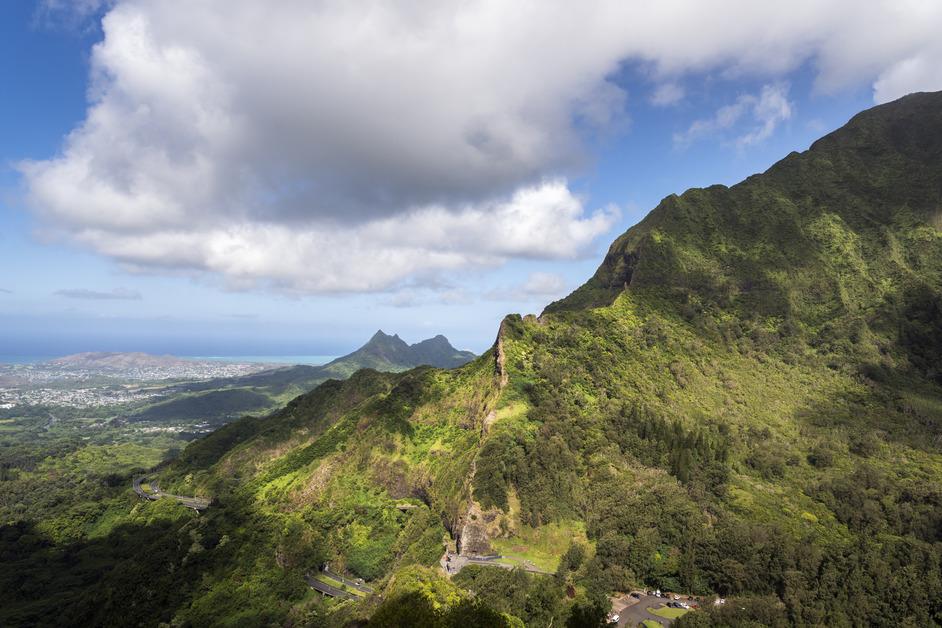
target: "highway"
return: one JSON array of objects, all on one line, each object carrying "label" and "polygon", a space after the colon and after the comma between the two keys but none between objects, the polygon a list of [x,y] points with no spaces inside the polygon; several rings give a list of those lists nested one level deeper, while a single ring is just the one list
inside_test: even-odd
[{"label": "highway", "polygon": [[365,584],[361,584],[355,581],[352,581],[339,574],[333,572],[327,568],[322,569],[323,574],[341,583],[346,586],[357,590],[368,595],[372,595],[375,590]]},{"label": "highway", "polygon": [[163,498],[168,498],[173,499],[186,507],[191,508],[197,511],[205,510],[211,503],[210,499],[195,497],[179,496],[163,492],[159,488],[156,482],[150,483],[152,491],[150,492],[145,491],[141,485],[146,480],[148,476],[137,476],[133,482],[133,490],[142,498],[154,501]]},{"label": "highway", "polygon": [[308,584],[315,590],[329,596],[348,599],[360,599],[354,594],[332,586],[318,580],[310,574],[306,574],[305,578]]}]

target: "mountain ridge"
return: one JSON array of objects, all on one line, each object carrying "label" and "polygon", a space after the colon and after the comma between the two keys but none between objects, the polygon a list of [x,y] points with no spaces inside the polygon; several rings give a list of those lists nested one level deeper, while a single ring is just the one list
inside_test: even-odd
[{"label": "mountain ridge", "polygon": [[389,335],[379,329],[365,345],[345,356],[340,357],[321,367],[326,372],[349,375],[358,368],[373,368],[377,370],[392,371],[424,365],[446,368],[455,368],[477,357],[473,352],[454,349],[446,337],[440,334],[410,345],[401,339],[397,334]]},{"label": "mountain ridge", "polygon": [[[776,190],[788,189],[787,196],[796,209],[813,212],[828,206],[834,207],[841,218],[858,225],[861,221],[883,220],[888,216],[858,215],[851,210],[859,205],[851,195],[838,190],[830,196],[820,196],[822,179],[839,175],[851,187],[904,204],[910,202],[937,228],[942,228],[942,208],[931,204],[938,196],[942,147],[942,96],[937,92],[912,94],[892,103],[881,105],[855,115],[847,124],[812,143],[811,147],[802,153],[794,152],[774,164],[762,174],[753,175],[732,186],[715,185],[705,188],[692,188],[680,195],[672,194],[663,199],[645,218],[614,241],[593,277],[567,297],[547,306],[547,311],[611,302],[619,291],[634,281],[645,284],[668,278],[670,273],[648,272],[642,263],[642,250],[659,248],[650,235],[680,217],[701,228],[709,226],[693,212],[720,197],[732,209],[754,200],[757,182],[771,181]],[[899,157],[888,165],[881,164],[881,175],[868,180],[880,151],[895,150]],[[914,126],[927,131],[913,131],[913,120],[918,117],[925,121]],[[758,218],[775,223],[776,215],[766,214]],[[891,197],[894,187],[905,192],[904,196]],[[905,177],[906,185],[893,186]],[[835,151],[843,151],[835,162]],[[801,235],[798,230],[788,235]],[[710,218],[722,219],[722,214]],[[744,218],[755,220],[755,215]]]}]

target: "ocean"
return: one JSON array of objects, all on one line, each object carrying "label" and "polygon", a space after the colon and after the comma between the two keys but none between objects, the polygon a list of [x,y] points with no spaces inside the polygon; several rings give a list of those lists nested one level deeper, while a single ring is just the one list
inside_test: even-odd
[{"label": "ocean", "polygon": [[[178,356],[182,358],[198,361],[215,361],[241,363],[285,364],[290,365],[300,364],[316,366],[326,364],[338,356],[312,355],[235,355],[233,356]],[[63,356],[59,355],[0,355],[0,364],[31,364],[45,362]]]},{"label": "ocean", "polygon": [[199,361],[247,362],[252,363],[288,364],[293,365],[299,364],[317,366],[325,364],[333,360],[339,356],[305,355],[243,355],[239,356],[179,356],[184,358]]}]

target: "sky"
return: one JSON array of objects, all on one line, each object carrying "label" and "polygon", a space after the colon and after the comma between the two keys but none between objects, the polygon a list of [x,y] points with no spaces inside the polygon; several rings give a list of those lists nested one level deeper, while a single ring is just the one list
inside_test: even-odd
[{"label": "sky", "polygon": [[0,6],[0,355],[58,355],[82,351],[143,351],[184,355],[341,355],[361,344],[378,328],[413,342],[442,332],[459,348],[486,351],[506,313],[537,313],[590,278],[610,243],[670,194],[715,183],[732,185],[840,126],[860,110],[918,91],[942,90],[942,3],[935,0],[795,0],[787,5],[746,0],[672,0],[650,3],[617,0],[384,2],[208,0],[16,0]]}]

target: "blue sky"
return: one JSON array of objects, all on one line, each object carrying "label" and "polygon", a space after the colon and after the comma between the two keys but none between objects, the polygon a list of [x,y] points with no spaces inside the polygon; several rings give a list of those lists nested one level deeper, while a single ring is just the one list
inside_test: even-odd
[{"label": "blue sky", "polygon": [[[226,49],[199,20],[226,28],[209,9],[190,16],[185,2],[164,13],[148,3],[84,1],[71,6],[56,1],[0,3],[0,274],[0,355],[62,354],[90,350],[138,350],[184,354],[341,354],[365,341],[378,327],[413,341],[443,332],[459,347],[483,352],[491,343],[503,314],[536,312],[592,275],[609,243],[669,194],[715,183],[733,184],[841,125],[857,111],[914,90],[942,88],[934,60],[939,47],[920,24],[938,13],[900,21],[901,36],[862,65],[828,42],[864,37],[885,19],[877,12],[850,23],[823,15],[812,24],[783,25],[762,57],[754,34],[726,33],[667,48],[638,31],[599,31],[577,48],[517,49],[514,38],[556,32],[549,17],[508,14],[508,35],[466,6],[460,16],[467,49],[434,30],[457,21],[386,13],[369,21],[376,48],[383,49],[384,33],[423,32],[419,56],[392,43],[382,56],[366,51],[351,67],[368,78],[360,84],[309,41],[297,24],[309,25],[311,39],[328,40],[347,21],[359,25],[366,16],[320,13],[271,12],[243,39],[245,51]],[[483,31],[494,50],[476,57],[475,37]],[[345,37],[333,43],[360,55],[364,45]],[[491,66],[502,55],[514,69]],[[238,68],[226,61],[245,52]],[[219,10],[238,14],[235,2]],[[645,14],[653,25],[666,17]],[[258,60],[257,73],[243,68]]]}]

